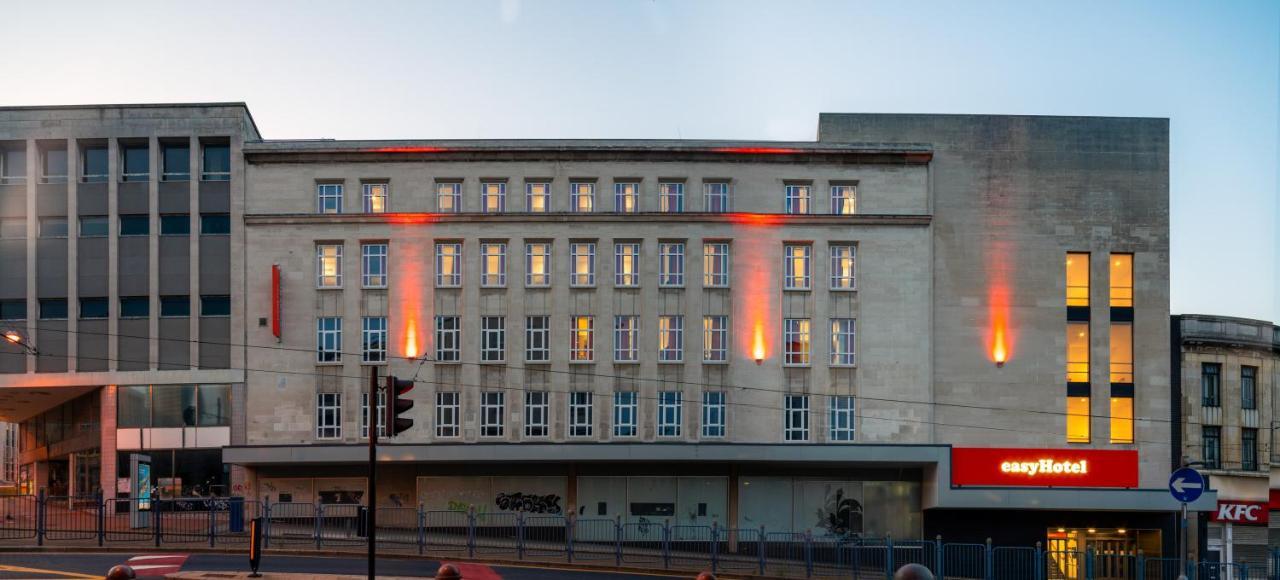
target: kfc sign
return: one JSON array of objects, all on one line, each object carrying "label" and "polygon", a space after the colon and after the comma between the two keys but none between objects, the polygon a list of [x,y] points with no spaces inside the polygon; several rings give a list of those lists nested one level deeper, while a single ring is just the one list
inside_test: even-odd
[{"label": "kfc sign", "polygon": [[958,486],[1075,487],[1138,488],[1138,456],[1136,451],[1124,450],[989,448],[953,448],[951,452],[952,462],[952,484]]},{"label": "kfc sign", "polygon": [[1268,504],[1264,502],[1220,500],[1215,511],[1211,517],[1212,521],[1221,522],[1228,522],[1242,524],[1264,525],[1268,524]]}]

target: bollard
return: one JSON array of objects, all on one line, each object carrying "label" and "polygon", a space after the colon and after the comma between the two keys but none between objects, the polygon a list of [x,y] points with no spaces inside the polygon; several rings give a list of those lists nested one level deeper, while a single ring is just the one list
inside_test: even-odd
[{"label": "bollard", "polygon": [[[1045,573],[1045,557],[1042,550],[1042,543],[1038,540],[1035,545],[1034,560],[1036,563],[1034,567],[1034,580],[1044,580],[1043,576]],[[1138,578],[1144,578],[1146,577],[1140,574]]]},{"label": "bollard", "polygon": [[938,572],[938,577],[945,577],[945,568],[944,564],[945,560],[944,555],[944,546],[942,537],[939,533],[935,538],[935,568]]},{"label": "bollard", "polygon": [[717,580],[715,574],[710,571],[703,571],[697,575],[695,580]]},{"label": "bollard", "polygon": [[914,563],[910,563],[903,566],[897,570],[893,576],[893,580],[934,580],[934,575],[928,568],[922,565]]},{"label": "bollard", "polygon": [[425,504],[420,502],[417,515],[417,546],[419,555],[425,554],[425,535],[426,517]]},{"label": "bollard", "polygon": [[994,578],[993,551],[992,540],[989,536],[985,541],[984,564],[984,578],[990,580]]},{"label": "bollard", "polygon": [[132,580],[136,578],[136,573],[129,565],[115,565],[107,573],[104,580]]},{"label": "bollard", "polygon": [[458,568],[451,564],[442,564],[434,576],[435,580],[464,580]]},{"label": "bollard", "polygon": [[759,573],[762,577],[765,573],[765,570],[767,566],[767,558],[765,549],[766,543],[766,529],[763,523],[760,527],[759,534],[757,540],[757,551],[759,562]]}]

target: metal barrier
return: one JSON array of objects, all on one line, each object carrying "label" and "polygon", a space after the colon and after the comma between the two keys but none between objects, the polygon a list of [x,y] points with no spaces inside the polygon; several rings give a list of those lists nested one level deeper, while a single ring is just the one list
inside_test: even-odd
[{"label": "metal barrier", "polygon": [[105,542],[151,542],[155,545],[159,545],[158,525],[159,511],[154,509],[156,501],[152,500],[124,499],[109,499],[104,502],[103,533]]},{"label": "metal barrier", "polygon": [[521,544],[522,554],[526,556],[541,557],[567,557],[570,529],[570,521],[562,515],[545,515],[539,514],[524,516],[522,529]]},{"label": "metal barrier", "polygon": [[35,495],[20,495],[18,496],[0,496],[0,539],[34,539],[37,534],[37,510],[40,506]]},{"label": "metal barrier", "polygon": [[763,574],[764,558],[764,541],[763,530],[747,528],[743,529],[726,528],[719,531],[717,538],[718,570],[752,572]]},{"label": "metal barrier", "polygon": [[624,563],[661,564],[665,561],[664,548],[668,539],[669,530],[666,522],[654,522],[641,518],[639,522],[623,523],[619,524],[619,537],[616,548],[617,560]]},{"label": "metal barrier", "polygon": [[269,504],[266,514],[267,522],[266,546],[308,544],[319,546],[319,521],[316,504],[306,503],[282,502]]},{"label": "metal barrier", "polygon": [[939,574],[940,578],[975,578],[982,579],[987,578],[987,544],[957,543],[955,544],[944,544],[941,570]]},{"label": "metal barrier", "polygon": [[96,539],[98,535],[101,503],[97,496],[74,497],[58,496],[45,497],[43,512],[43,538],[50,541]]},{"label": "metal barrier", "polygon": [[405,546],[418,547],[420,540],[419,529],[420,509],[409,507],[388,507],[384,508],[377,508],[377,541],[380,546],[384,543],[394,546]]},{"label": "metal barrier", "polygon": [[425,552],[434,554],[459,552],[468,553],[471,549],[471,525],[469,513],[461,511],[427,511],[424,515],[423,532],[424,536]]},{"label": "metal barrier", "polygon": [[490,554],[510,554],[517,551],[517,535],[519,524],[516,513],[479,513],[473,514],[473,548],[475,553]]},{"label": "metal barrier", "polygon": [[317,507],[317,537],[319,546],[330,545],[348,545],[365,543],[364,527],[367,523],[367,508],[359,504],[322,504]]},{"label": "metal barrier", "polygon": [[598,518],[583,518],[573,520],[569,548],[571,561],[579,561],[618,560],[620,556],[618,550],[621,540],[621,533],[617,520]]}]

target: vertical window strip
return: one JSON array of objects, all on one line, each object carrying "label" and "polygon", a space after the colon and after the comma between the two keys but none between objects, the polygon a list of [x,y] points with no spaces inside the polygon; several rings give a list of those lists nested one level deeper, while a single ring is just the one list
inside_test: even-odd
[{"label": "vertical window strip", "polygon": [[317,249],[317,288],[340,288],[343,282],[342,277],[342,264],[343,246],[339,244],[318,244]]},{"label": "vertical window strip", "polygon": [[316,438],[321,439],[336,439],[341,438],[341,393],[318,393],[316,417]]},{"label": "vertical window strip", "polygon": [[505,362],[505,316],[484,316],[480,319],[482,324],[481,333],[481,362]]},{"label": "vertical window strip", "polygon": [[810,319],[788,318],[784,320],[784,364],[788,366],[806,366],[810,364],[811,343],[810,338]]},{"label": "vertical window strip", "polygon": [[587,315],[571,316],[571,329],[570,360],[574,362],[594,362],[594,317]]},{"label": "vertical window strip", "polygon": [[830,366],[851,366],[855,364],[855,320],[851,318],[837,318],[831,320],[831,334],[832,340],[830,358]]},{"label": "vertical window strip", "polygon": [[658,393],[658,437],[680,437],[682,421],[682,393],[678,391],[663,391]]},{"label": "vertical window strip", "polygon": [[527,287],[545,287],[550,285],[551,252],[549,242],[526,243],[526,278],[525,282]]},{"label": "vertical window strip", "polygon": [[482,243],[481,250],[483,263],[482,282],[482,287],[506,287],[506,243]]},{"label": "vertical window strip", "polygon": [[784,395],[784,441],[809,441],[809,397],[805,395]]},{"label": "vertical window strip", "polygon": [[685,244],[678,242],[660,243],[659,250],[660,265],[659,282],[660,287],[682,287],[684,283],[685,257]]},{"label": "vertical window strip", "polygon": [[450,315],[437,315],[435,319],[436,331],[436,352],[435,361],[440,362],[460,362],[460,317]]},{"label": "vertical window strip", "polygon": [[549,316],[526,316],[526,362],[549,362]]},{"label": "vertical window strip", "polygon": [[571,243],[571,259],[572,263],[571,286],[580,287],[589,287],[595,285],[595,255],[596,243]]},{"label": "vertical window strip", "polygon": [[326,363],[334,363],[341,362],[342,348],[342,319],[338,317],[319,317],[317,321],[317,362]]},{"label": "vertical window strip", "polygon": [[633,437],[637,435],[638,413],[637,393],[633,391],[614,392],[614,437]]},{"label": "vertical window strip", "polygon": [[457,287],[461,286],[462,271],[461,243],[436,243],[436,287]]},{"label": "vertical window strip", "polygon": [[707,391],[703,392],[702,438],[720,438],[725,436],[726,417],[725,412],[725,393],[721,391]]},{"label": "vertical window strip", "polygon": [[593,436],[592,401],[592,394],[588,392],[577,391],[569,393],[569,437],[589,437]]},{"label": "vertical window strip", "polygon": [[658,348],[659,362],[683,362],[683,316],[673,315],[659,316],[659,325],[658,329],[659,341]]},{"label": "vertical window strip", "polygon": [[362,244],[362,286],[366,288],[385,288],[387,284],[387,266],[388,244],[384,243]]},{"label": "vertical window strip", "polygon": [[727,362],[728,331],[728,317],[723,315],[704,316],[703,357],[703,362]]},{"label": "vertical window strip", "polygon": [[704,276],[703,283],[704,287],[713,288],[729,287],[730,257],[729,243],[716,242],[703,244],[703,270]]},{"label": "vertical window strip", "polygon": [[853,441],[855,437],[855,411],[854,396],[830,396],[828,400],[829,420],[829,441]]},{"label": "vertical window strip", "polygon": [[525,437],[545,437],[549,435],[549,393],[545,391],[526,391],[525,396]]},{"label": "vertical window strip", "polygon": [[856,288],[855,269],[855,246],[847,244],[830,245],[831,262],[830,277],[830,289],[835,290],[852,290]]},{"label": "vertical window strip", "polygon": [[[380,389],[377,395],[377,405],[375,410],[376,420],[378,428],[378,437],[386,437],[386,416],[385,412],[386,402],[386,392]],[[361,414],[360,438],[368,438],[369,434],[369,392],[363,392],[360,394]]]},{"label": "vertical window strip", "polygon": [[795,245],[789,244],[784,247],[784,290],[809,290],[811,282],[811,265],[810,261],[812,248],[810,245]]},{"label": "vertical window strip", "polygon": [[639,283],[639,275],[638,266],[640,247],[639,243],[615,243],[615,287],[637,287]]},{"label": "vertical window strip", "polygon": [[505,393],[501,391],[481,393],[481,426],[480,433],[481,437],[502,437],[504,433]]},{"label": "vertical window strip", "polygon": [[362,317],[362,363],[379,363],[386,362],[387,328],[387,317]]},{"label": "vertical window strip", "polygon": [[436,392],[436,437],[443,438],[454,438],[460,436],[460,392]]},{"label": "vertical window strip", "polygon": [[639,317],[632,315],[621,315],[615,316],[614,333],[614,362],[638,362],[638,325]]}]

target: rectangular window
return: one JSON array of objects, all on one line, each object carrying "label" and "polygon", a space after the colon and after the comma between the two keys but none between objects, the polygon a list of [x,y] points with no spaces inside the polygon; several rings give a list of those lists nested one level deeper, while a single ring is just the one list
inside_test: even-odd
[{"label": "rectangular window", "polygon": [[39,299],[39,318],[42,320],[62,320],[68,318],[68,308],[66,299],[57,298],[51,299]]},{"label": "rectangular window", "polygon": [[525,283],[527,287],[546,287],[550,285],[551,251],[551,244],[544,242],[526,244],[526,258],[525,262],[526,270],[526,278]]},{"label": "rectangular window", "polygon": [[679,213],[684,211],[684,183],[680,182],[663,182],[659,184],[659,211],[666,213]]},{"label": "rectangular window", "polygon": [[683,316],[671,316],[659,316],[658,325],[659,342],[658,346],[659,362],[683,362]]},{"label": "rectangular window", "polygon": [[191,226],[191,217],[187,214],[163,214],[159,218],[160,235],[165,236],[185,236],[190,234]]},{"label": "rectangular window", "polygon": [[230,215],[222,213],[209,213],[200,215],[201,235],[229,235],[231,227]]},{"label": "rectangular window", "polygon": [[572,271],[571,276],[571,286],[581,287],[594,286],[595,282],[595,251],[596,245],[592,243],[572,243],[571,250]]},{"label": "rectangular window", "polygon": [[484,213],[501,213],[505,211],[506,186],[506,182],[482,182],[482,207]]},{"label": "rectangular window", "polygon": [[188,144],[162,144],[162,181],[190,181],[190,149]]},{"label": "rectangular window", "polygon": [[632,390],[628,392],[614,392],[614,407],[613,420],[614,424],[613,435],[617,437],[633,437],[637,435],[638,413],[638,394]]},{"label": "rectangular window", "polygon": [[149,317],[150,307],[150,298],[145,296],[133,296],[129,297],[120,297],[120,318],[145,318]]},{"label": "rectangular window", "polygon": [[457,182],[436,182],[437,204],[437,211],[443,213],[457,213],[461,211],[461,183]]},{"label": "rectangular window", "polygon": [[1220,469],[1222,457],[1221,450],[1221,428],[1218,426],[1202,426],[1202,460],[1205,468],[1212,469]]},{"label": "rectangular window", "polygon": [[545,391],[526,391],[525,396],[524,419],[524,433],[526,437],[547,437],[549,432],[549,394]]},{"label": "rectangular window", "polygon": [[50,148],[42,151],[41,168],[42,183],[66,183],[68,176],[68,154],[66,148]]},{"label": "rectangular window", "polygon": [[729,244],[723,242],[705,243],[703,249],[703,269],[704,277],[703,286],[709,288],[723,288],[729,286],[730,263]]},{"label": "rectangular window", "polygon": [[589,213],[594,211],[595,183],[589,182],[576,182],[570,184],[571,196],[571,211],[579,213]]},{"label": "rectangular window", "polygon": [[366,288],[387,288],[387,265],[388,247],[387,243],[362,244],[362,286]]},{"label": "rectangular window", "polygon": [[0,300],[0,320],[25,320],[27,317],[26,310],[26,303],[25,299],[13,299],[9,300]]},{"label": "rectangular window", "polygon": [[130,236],[145,236],[149,235],[150,226],[149,217],[147,214],[136,215],[119,215],[119,236],[123,237]]},{"label": "rectangular window", "polygon": [[445,438],[451,438],[458,437],[460,433],[460,392],[436,392],[436,437]]},{"label": "rectangular window", "polygon": [[828,400],[829,420],[829,441],[853,441],[855,433],[855,411],[854,396],[829,396]]},{"label": "rectangular window", "polygon": [[1122,322],[1112,322],[1110,329],[1110,383],[1133,384],[1134,365],[1133,360],[1133,328],[1132,323]]},{"label": "rectangular window", "polygon": [[1134,443],[1134,413],[1133,397],[1112,397],[1110,401],[1111,411],[1110,421],[1111,437],[1111,443],[1122,444]]},{"label": "rectangular window", "polygon": [[526,182],[526,211],[533,213],[547,213],[550,209],[550,183],[544,182]]},{"label": "rectangular window", "polygon": [[200,295],[201,305],[199,314],[203,317],[219,317],[230,316],[231,304],[231,300],[229,295]]},{"label": "rectangular window", "polygon": [[482,243],[481,248],[483,266],[481,283],[483,287],[506,287],[506,253],[507,245],[503,243]]},{"label": "rectangular window", "polygon": [[363,183],[363,213],[386,213],[388,210],[389,192],[389,183]]},{"label": "rectangular window", "polygon": [[837,318],[831,320],[831,343],[830,366],[851,366],[855,364],[855,319],[849,318]]},{"label": "rectangular window", "polygon": [[362,363],[382,363],[387,361],[387,317],[362,317]]},{"label": "rectangular window", "polygon": [[1241,469],[1244,471],[1258,471],[1258,429],[1254,428],[1241,428]]},{"label": "rectangular window", "polygon": [[1068,396],[1066,417],[1067,425],[1067,442],[1072,443],[1088,443],[1090,439],[1090,425],[1091,421],[1090,402],[1090,397],[1082,397]]},{"label": "rectangular window", "polygon": [[1088,383],[1090,379],[1090,331],[1088,322],[1068,322],[1066,331],[1067,349],[1067,366],[1066,370],[1068,383]]},{"label": "rectangular window", "polygon": [[704,184],[704,206],[706,212],[715,213],[722,213],[730,211],[730,184],[727,182],[709,182]]},{"label": "rectangular window", "polygon": [[39,218],[39,230],[38,234],[40,238],[66,238],[68,235],[68,223],[65,217],[59,218]]},{"label": "rectangular window", "polygon": [[807,366],[810,362],[811,343],[810,338],[810,319],[788,318],[784,320],[784,364],[790,366]]},{"label": "rectangular window", "polygon": [[26,144],[18,141],[11,146],[0,149],[0,184],[19,184],[25,182],[26,174]]},{"label": "rectangular window", "polygon": [[636,243],[616,243],[615,248],[615,287],[635,287],[639,285],[639,277],[638,266],[640,245]]},{"label": "rectangular window", "polygon": [[230,146],[223,144],[207,144],[203,146],[201,179],[207,181],[228,181],[230,177]]},{"label": "rectangular window", "polygon": [[498,390],[498,392],[481,392],[481,424],[480,433],[481,437],[502,437],[504,433],[505,393]]},{"label": "rectangular window", "polygon": [[190,298],[186,295],[171,295],[169,296],[161,296],[160,301],[160,317],[164,318],[179,317],[190,317]]},{"label": "rectangular window", "polygon": [[671,242],[659,244],[659,286],[664,287],[683,287],[685,278],[685,244],[680,242]]},{"label": "rectangular window", "polygon": [[855,271],[855,245],[830,245],[831,268],[830,273],[830,289],[835,290],[852,290],[856,288]]},{"label": "rectangular window", "polygon": [[[82,149],[82,181],[87,182],[103,182],[107,181],[109,168],[108,155],[108,148],[105,146],[89,146]],[[23,171],[25,172],[25,161]]]},{"label": "rectangular window", "polygon": [[441,362],[458,362],[460,358],[460,317],[439,315],[435,317],[436,361]]},{"label": "rectangular window", "polygon": [[784,395],[784,402],[785,406],[784,413],[784,441],[809,441],[809,397],[805,395]]},{"label": "rectangular window", "polygon": [[[378,433],[379,437],[386,437],[386,415],[385,411],[386,403],[386,391],[379,389],[377,393],[377,403],[375,411]],[[360,438],[369,438],[369,392],[363,392],[360,394],[361,414]]]},{"label": "rectangular window", "polygon": [[505,362],[505,316],[482,316],[481,321],[481,362]]},{"label": "rectangular window", "polygon": [[326,214],[335,214],[342,213],[343,184],[337,183],[317,183],[317,213]]},{"label": "rectangular window", "polygon": [[810,245],[795,245],[789,244],[784,246],[784,290],[810,290],[811,268],[810,260],[812,248]]},{"label": "rectangular window", "polygon": [[725,436],[726,424],[726,394],[722,391],[703,391],[702,422],[701,437],[706,438],[719,438]]},{"label": "rectangular window", "polygon": [[318,244],[316,248],[317,264],[317,288],[340,288],[342,284],[342,262],[343,246],[339,244]]},{"label": "rectangular window", "polygon": [[25,218],[0,218],[0,239],[25,239],[27,236],[27,228]]},{"label": "rectangular window", "polygon": [[341,437],[341,393],[318,393],[316,416],[316,438],[321,439],[337,439]]},{"label": "rectangular window", "polygon": [[728,330],[728,317],[723,315],[704,316],[703,355],[703,361],[712,363],[727,362]]},{"label": "rectangular window", "polygon": [[1202,363],[1202,374],[1201,378],[1202,388],[1202,407],[1221,407],[1221,363]]},{"label": "rectangular window", "polygon": [[856,206],[856,186],[852,185],[833,185],[831,188],[831,213],[835,215],[851,215],[855,214]]},{"label": "rectangular window", "polygon": [[580,316],[571,316],[571,329],[570,360],[574,362],[590,362],[594,360],[594,343],[593,316]]},{"label": "rectangular window", "polygon": [[525,358],[526,362],[549,362],[549,316],[528,316],[525,318],[526,324]]},{"label": "rectangular window", "polygon": [[810,213],[810,207],[811,187],[808,185],[796,184],[785,185],[785,213],[790,214],[806,214]]},{"label": "rectangular window", "polygon": [[80,318],[85,319],[104,319],[109,317],[109,300],[106,298],[94,297],[96,298],[80,298]]},{"label": "rectangular window", "polygon": [[639,211],[639,184],[634,182],[618,182],[614,184],[614,200],[615,204],[614,211],[618,213],[635,213]]},{"label": "rectangular window", "polygon": [[658,395],[658,415],[657,436],[662,437],[680,437],[682,422],[682,393],[678,391],[660,391]]},{"label": "rectangular window", "polygon": [[615,316],[614,333],[614,362],[638,362],[638,324],[639,318],[635,316]]},{"label": "rectangular window", "polygon": [[125,145],[121,147],[122,172],[121,181],[147,181],[149,177],[149,148],[145,145]]},{"label": "rectangular window", "polygon": [[90,237],[106,237],[109,233],[109,224],[107,216],[81,216],[79,219],[79,236],[83,238]]},{"label": "rectangular window", "polygon": [[1089,253],[1068,253],[1066,259],[1066,294],[1067,306],[1089,306],[1089,283],[1090,279],[1089,272]]},{"label": "rectangular window", "polygon": [[569,392],[569,437],[589,437],[593,435],[592,404],[592,394],[588,392]]},{"label": "rectangular window", "polygon": [[1111,254],[1110,281],[1110,307],[1133,307],[1133,254]]},{"label": "rectangular window", "polygon": [[461,244],[457,243],[436,243],[436,287],[460,287],[462,278]]},{"label": "rectangular window", "polygon": [[1257,367],[1253,366],[1242,366],[1240,375],[1241,395],[1241,405],[1242,409],[1251,410],[1257,409],[1257,390],[1256,385]]},{"label": "rectangular window", "polygon": [[326,363],[335,363],[341,361],[342,349],[342,319],[338,317],[318,317],[317,322],[317,362]]}]

